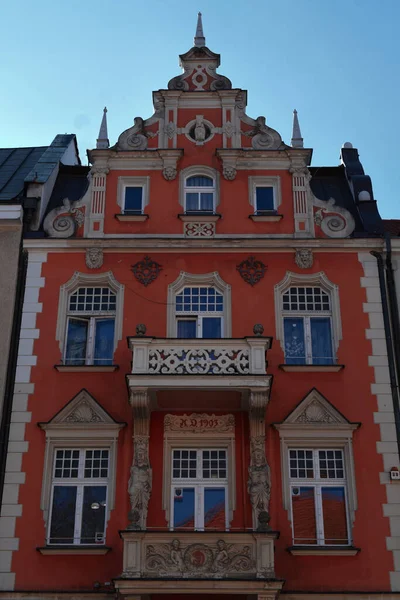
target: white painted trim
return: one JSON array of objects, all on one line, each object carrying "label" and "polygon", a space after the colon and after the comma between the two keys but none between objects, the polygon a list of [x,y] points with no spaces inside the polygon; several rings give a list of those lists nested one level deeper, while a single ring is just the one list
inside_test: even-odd
[{"label": "white painted trim", "polygon": [[214,195],[214,208],[218,207],[220,200],[220,174],[216,169],[203,165],[192,165],[180,171],[179,176],[179,202],[185,211],[185,182],[188,177],[199,175],[199,176],[203,175],[212,178],[214,182],[214,187],[212,188]]},{"label": "white painted trim", "polygon": [[0,205],[0,220],[17,220],[15,219],[22,220],[23,211],[22,206],[18,204],[15,205],[9,204],[5,205]]},{"label": "white painted trim", "polygon": [[261,186],[273,188],[274,204],[273,210],[277,210],[280,205],[282,201],[280,178],[279,176],[248,176],[248,183],[249,203],[252,207],[255,214],[256,212],[256,188]]},{"label": "white painted trim", "polygon": [[184,287],[197,285],[202,286],[206,285],[214,288],[223,295],[224,309],[223,315],[224,319],[224,338],[232,338],[231,296],[231,286],[223,281],[218,272],[214,272],[202,274],[193,274],[182,271],[177,279],[168,286],[167,309],[167,337],[176,338],[177,334],[177,328],[175,308],[175,297]]},{"label": "white painted trim", "polygon": [[111,271],[97,274],[87,274],[76,271],[70,280],[60,287],[56,333],[56,340],[59,341],[59,346],[63,356],[64,349],[68,306],[68,301],[70,294],[80,287],[101,285],[107,286],[115,293],[117,298],[116,305],[115,324],[114,343],[114,352],[117,346],[118,341],[122,339],[123,312],[124,296],[124,285],[118,282]]},{"label": "white painted trim", "polygon": [[145,207],[149,204],[150,190],[150,176],[144,176],[142,177],[138,176],[122,176],[118,177],[117,192],[117,203],[121,210],[121,213],[124,213],[125,188],[130,186],[135,187],[142,187],[143,191],[142,196],[142,213],[146,212],[145,211]]},{"label": "white painted trim", "polygon": [[339,296],[339,289],[337,285],[332,283],[326,276],[324,272],[320,272],[313,274],[300,274],[288,271],[283,280],[274,286],[275,306],[276,332],[276,339],[280,340],[282,350],[285,351],[284,344],[283,315],[283,295],[286,290],[293,286],[313,286],[317,285],[330,295],[331,305],[332,331],[332,339],[334,352],[336,353],[339,345],[339,342],[342,338],[342,331]]}]

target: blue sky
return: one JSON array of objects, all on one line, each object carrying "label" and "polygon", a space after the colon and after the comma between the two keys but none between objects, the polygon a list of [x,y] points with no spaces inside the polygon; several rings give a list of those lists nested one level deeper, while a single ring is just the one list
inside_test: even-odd
[{"label": "blue sky", "polygon": [[202,11],[207,45],[221,56],[220,73],[229,77],[234,85],[248,90],[248,114],[253,117],[265,114],[268,125],[279,131],[286,143],[290,143],[293,107],[297,109],[305,145],[314,149],[313,165],[337,165],[342,142],[350,141],[359,151],[365,170],[371,177],[383,218],[400,218],[400,169],[396,150],[399,138],[399,78],[400,48],[398,30],[400,15],[400,0],[232,0],[150,0],[146,2],[134,0],[71,0],[64,2],[45,0],[10,0],[2,5],[0,42],[2,91],[0,95],[0,147],[48,145],[57,133],[76,132],[82,160],[86,165],[86,149],[95,145],[103,109],[107,105],[110,141],[114,144],[120,133],[131,125],[135,116],[149,117],[152,113],[151,91],[166,87],[169,78],[179,73],[178,56],[192,46],[198,9]]}]

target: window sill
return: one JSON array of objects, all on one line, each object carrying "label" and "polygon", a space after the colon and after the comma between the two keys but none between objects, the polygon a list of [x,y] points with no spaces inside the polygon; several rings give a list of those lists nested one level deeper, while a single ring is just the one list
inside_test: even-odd
[{"label": "window sill", "polygon": [[358,554],[362,549],[352,546],[291,546],[286,549],[289,553],[295,556],[354,556]]},{"label": "window sill", "polygon": [[55,545],[51,546],[38,547],[35,549],[43,555],[105,555],[111,551],[111,547],[105,546],[83,546],[61,545],[59,546]]},{"label": "window sill", "polygon": [[146,221],[149,217],[149,215],[147,214],[131,214],[119,213],[121,214],[116,214],[114,215],[117,220],[121,222],[142,222]]},{"label": "window sill", "polygon": [[283,215],[272,212],[271,213],[259,214],[253,214],[249,215],[249,218],[253,220],[255,222],[279,222],[283,217]]},{"label": "window sill", "polygon": [[291,364],[280,364],[279,367],[282,371],[287,372],[326,372],[331,373],[338,372],[344,369],[344,365],[332,364],[321,365],[303,364],[297,364],[299,365]]},{"label": "window sill", "polygon": [[177,215],[180,220],[184,222],[194,222],[192,221],[201,222],[216,222],[220,219],[222,215],[217,213],[205,212],[201,211],[197,212],[193,211],[188,213],[181,213]]},{"label": "window sill", "polygon": [[58,364],[53,366],[57,371],[62,372],[113,372],[119,369],[119,365],[70,365]]}]

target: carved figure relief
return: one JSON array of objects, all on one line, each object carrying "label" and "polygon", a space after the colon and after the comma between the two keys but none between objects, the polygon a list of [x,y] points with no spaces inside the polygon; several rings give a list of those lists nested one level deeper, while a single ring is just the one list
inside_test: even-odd
[{"label": "carved figure relief", "polygon": [[254,256],[250,256],[249,258],[243,261],[236,267],[244,281],[252,286],[259,282],[264,276],[267,269],[266,265],[260,261],[256,260]]},{"label": "carved figure relief", "polygon": [[231,166],[228,166],[223,168],[223,175],[226,180],[231,181],[235,179],[237,174],[237,172],[235,168]]},{"label": "carved figure relief", "polygon": [[259,529],[263,529],[268,528],[269,516],[269,509],[271,485],[270,469],[265,456],[265,436],[259,436],[251,438],[251,455],[249,471],[248,491],[253,509]]},{"label": "carved figure relief", "polygon": [[97,269],[102,267],[103,263],[103,250],[100,248],[88,248],[86,251],[85,261],[87,268],[92,269]]},{"label": "carved figure relief", "polygon": [[135,277],[140,283],[146,287],[156,279],[162,269],[162,266],[156,262],[152,260],[149,256],[145,256],[143,260],[139,261],[132,266],[132,271]]},{"label": "carved figure relief", "polygon": [[195,139],[197,144],[201,144],[204,143],[206,136],[206,129],[203,122],[203,116],[201,115],[197,115],[196,118],[196,124],[194,129],[194,133]]},{"label": "carved figure relief", "polygon": [[295,251],[295,263],[299,268],[304,269],[312,268],[313,264],[313,250],[309,249],[302,248]]},{"label": "carved figure relief", "polygon": [[256,569],[252,546],[240,544],[227,544],[222,538],[213,544],[194,543],[183,548],[180,539],[175,539],[169,544],[163,544],[147,545],[146,552],[145,570],[148,575],[157,576],[174,576],[215,577],[237,573],[254,573]]},{"label": "carved figure relief", "polygon": [[134,460],[131,468],[128,486],[128,491],[131,505],[131,509],[128,517],[130,522],[127,529],[144,529],[146,525],[148,507],[152,486],[152,470],[150,467],[148,451],[148,437],[143,437],[137,436],[134,440]]},{"label": "carved figure relief", "polygon": [[169,166],[171,167],[165,167],[163,170],[163,177],[168,181],[170,181],[175,179],[177,175],[177,169],[173,167]]}]

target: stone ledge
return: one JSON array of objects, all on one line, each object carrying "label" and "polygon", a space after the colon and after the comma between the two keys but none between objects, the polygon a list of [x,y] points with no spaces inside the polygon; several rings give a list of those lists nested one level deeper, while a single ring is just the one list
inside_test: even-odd
[{"label": "stone ledge", "polygon": [[149,217],[149,215],[147,214],[134,214],[124,213],[120,213],[114,215],[117,220],[121,222],[142,222],[146,221]]},{"label": "stone ledge", "polygon": [[301,364],[297,365],[287,364],[280,364],[278,368],[285,372],[327,372],[331,373],[338,372],[344,369],[345,365],[336,365],[338,364],[332,365],[333,364],[327,365],[317,365]]},{"label": "stone ledge", "polygon": [[222,216],[221,214],[202,211],[197,212],[193,211],[194,212],[180,213],[177,215],[180,220],[184,222],[205,222],[214,223],[218,221]]},{"label": "stone ledge", "polygon": [[90,372],[94,373],[101,372],[113,372],[119,369],[119,365],[66,365],[58,364],[53,366],[57,371],[62,372]]},{"label": "stone ledge", "polygon": [[250,214],[249,217],[253,222],[279,222],[283,217],[283,215],[272,212],[269,214]]},{"label": "stone ledge", "polygon": [[312,545],[310,546],[291,546],[286,549],[291,554],[295,556],[354,556],[358,554],[361,550],[360,548],[351,546],[317,546]]},{"label": "stone ledge", "polygon": [[110,552],[112,548],[107,546],[74,546],[68,545],[57,546],[51,546],[37,547],[36,550],[43,555],[104,555]]}]

